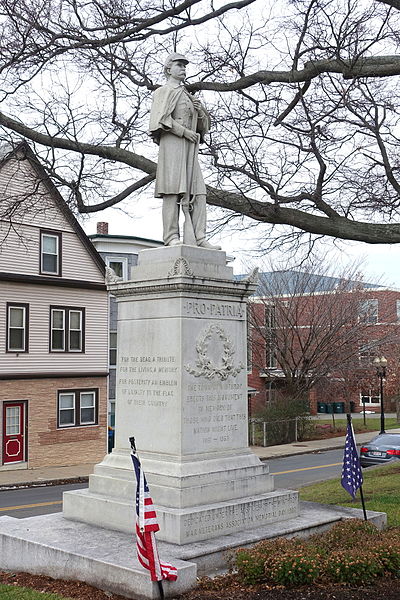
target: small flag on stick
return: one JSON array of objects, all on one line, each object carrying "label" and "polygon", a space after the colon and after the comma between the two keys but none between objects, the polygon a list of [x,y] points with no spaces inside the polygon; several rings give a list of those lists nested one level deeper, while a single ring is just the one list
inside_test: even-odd
[{"label": "small flag on stick", "polygon": [[342,469],[341,484],[346,491],[354,498],[358,489],[360,489],[360,493],[364,515],[364,519],[367,520],[364,499],[362,491],[363,476],[362,474],[361,465],[358,453],[351,419],[351,415],[347,415],[347,427],[343,463]]},{"label": "small flag on stick", "polygon": [[159,529],[156,514],[145,476],[142,469],[141,464],[137,456],[133,438],[130,438],[132,451],[131,456],[136,476],[137,485],[136,494],[136,542],[138,559],[141,565],[150,571],[151,580],[159,582],[163,580],[175,581],[177,578],[177,569],[170,564],[161,562],[159,558],[155,534]]}]

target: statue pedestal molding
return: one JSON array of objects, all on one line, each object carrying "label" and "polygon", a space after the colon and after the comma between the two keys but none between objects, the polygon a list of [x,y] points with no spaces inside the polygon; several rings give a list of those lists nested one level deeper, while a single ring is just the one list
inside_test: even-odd
[{"label": "statue pedestal molding", "polygon": [[157,511],[160,528],[158,539],[181,545],[221,536],[279,521],[296,517],[299,509],[297,492],[283,490],[275,491],[268,466],[257,458],[248,447],[246,347],[246,298],[255,290],[255,281],[235,281],[224,252],[183,245],[146,250],[140,253],[138,266],[133,268],[130,281],[110,284],[109,289],[118,299],[117,391],[116,406],[116,448],[97,466],[90,477],[88,489],[64,493],[64,517],[120,531],[133,532],[135,519],[134,503],[136,483],[129,453],[129,437],[134,436],[139,455]]}]

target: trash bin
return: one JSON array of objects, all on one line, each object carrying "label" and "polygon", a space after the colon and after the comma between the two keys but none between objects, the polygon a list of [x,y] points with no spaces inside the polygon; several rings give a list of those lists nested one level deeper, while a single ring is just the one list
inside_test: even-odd
[{"label": "trash bin", "polygon": [[343,402],[335,402],[334,404],[333,402],[333,407],[334,413],[338,414],[342,414],[344,413],[345,403]]},{"label": "trash bin", "polygon": [[320,413],[325,413],[327,412],[326,403],[322,402],[317,402],[317,412]]},{"label": "trash bin", "polygon": [[115,435],[115,431],[110,426],[108,429],[108,453],[112,452],[113,446],[114,448]]},{"label": "trash bin", "polygon": [[350,401],[350,412],[353,413],[355,412],[355,401]]},{"label": "trash bin", "polygon": [[334,411],[334,407],[332,403],[327,403],[326,406],[326,412],[330,414],[332,414]]}]

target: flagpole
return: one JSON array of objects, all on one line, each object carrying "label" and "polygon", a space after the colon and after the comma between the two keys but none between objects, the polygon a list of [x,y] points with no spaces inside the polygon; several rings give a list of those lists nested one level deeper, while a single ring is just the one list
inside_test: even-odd
[{"label": "flagpole", "polygon": [[[365,522],[366,521],[368,520],[366,510],[364,497],[363,493],[362,484],[359,486],[362,508]],[[352,427],[352,418],[351,413],[347,413],[347,421],[348,425]]]},{"label": "flagpole", "polygon": [[359,489],[360,490],[360,494],[362,506],[364,516],[364,520],[366,521],[368,520],[366,510],[364,498],[362,486],[362,484]]},{"label": "flagpole", "polygon": [[158,586],[160,594],[160,596],[161,600],[164,600],[165,596],[164,597],[164,592],[163,588],[162,581],[158,580],[160,581],[157,581]]},{"label": "flagpole", "polygon": [[[131,453],[136,456],[137,456],[137,451],[135,442],[135,438],[132,436],[133,437],[129,437],[129,441],[131,449]],[[162,578],[161,580],[157,580],[157,585],[159,590],[160,598],[162,600],[165,598],[164,591],[162,583]],[[143,474],[143,472],[141,468],[140,470],[140,480],[142,480]],[[142,500],[144,501],[144,494]],[[158,552],[157,555],[158,557]]]}]

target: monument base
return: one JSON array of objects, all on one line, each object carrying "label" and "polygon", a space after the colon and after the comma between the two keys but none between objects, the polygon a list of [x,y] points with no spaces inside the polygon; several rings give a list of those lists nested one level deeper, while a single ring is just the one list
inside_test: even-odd
[{"label": "monument base", "polygon": [[[157,515],[160,526],[159,539],[174,544],[188,544],[292,518],[298,516],[298,493],[286,490],[274,490],[273,481],[267,464],[263,463],[248,449],[227,454],[219,453],[212,454],[206,459],[203,454],[197,461],[194,457],[183,462],[179,458],[175,461],[168,457],[145,453],[140,457],[156,506]],[[115,449],[112,454],[106,456],[102,463],[95,466],[94,473],[89,479],[89,489],[65,492],[63,498],[63,513],[65,518],[124,532],[132,532],[135,516],[134,502],[136,491],[136,484],[129,452]]]},{"label": "monument base", "polygon": [[[54,578],[82,581],[109,592],[140,600],[159,598],[159,591],[156,584],[150,581],[149,573],[140,566],[136,558],[136,549],[132,534],[112,531],[63,519],[61,513],[23,519],[18,519],[7,516],[0,518],[0,570],[19,571],[50,576]],[[213,575],[227,568],[230,556],[238,548],[252,545],[263,539],[279,537],[305,537],[324,530],[341,520],[351,518],[363,518],[362,510],[304,502],[300,506],[300,513],[298,517],[281,522],[186,545],[177,545],[160,542],[158,546],[161,559],[168,561],[177,567],[178,577],[177,582],[163,582],[165,596],[172,598],[196,586],[196,576]],[[367,511],[368,520],[382,529],[386,523],[386,513]]]}]

